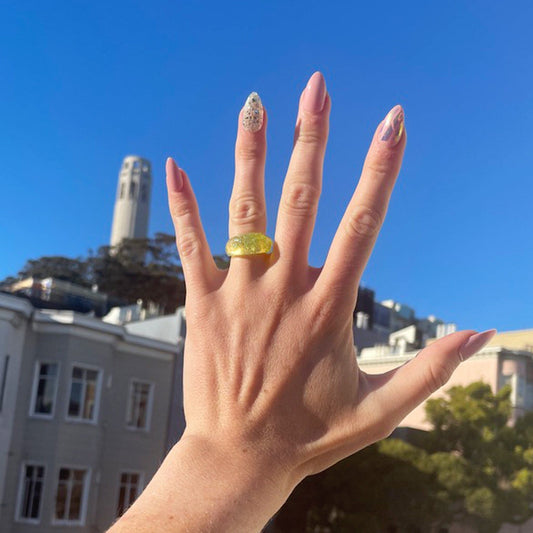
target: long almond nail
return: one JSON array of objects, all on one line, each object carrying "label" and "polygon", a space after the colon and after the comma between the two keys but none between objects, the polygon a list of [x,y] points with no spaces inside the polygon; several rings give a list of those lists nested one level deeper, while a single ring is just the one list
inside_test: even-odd
[{"label": "long almond nail", "polygon": [[467,339],[464,344],[460,347],[459,352],[460,357],[462,361],[464,361],[482,349],[493,338],[496,333],[496,329],[492,329],[483,332],[474,334]]},{"label": "long almond nail", "polygon": [[310,78],[306,87],[302,102],[302,106],[305,111],[316,114],[322,111],[324,107],[326,95],[326,84],[323,75],[319,72],[315,72]]},{"label": "long almond nail", "polygon": [[257,92],[252,92],[248,97],[243,108],[242,123],[244,130],[252,132],[256,132],[260,130],[263,124],[263,116],[264,112],[261,100]]},{"label": "long almond nail", "polygon": [[183,187],[183,178],[181,172],[174,159],[168,156],[166,164],[166,171],[169,178],[169,186],[173,192],[180,192]]},{"label": "long almond nail", "polygon": [[388,142],[391,146],[395,146],[401,139],[404,129],[404,112],[401,106],[397,105],[388,113],[384,120],[380,135],[380,140],[384,142]]}]

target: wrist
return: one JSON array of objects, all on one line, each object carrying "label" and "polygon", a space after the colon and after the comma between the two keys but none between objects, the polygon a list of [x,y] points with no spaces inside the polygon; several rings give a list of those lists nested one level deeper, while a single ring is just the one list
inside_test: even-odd
[{"label": "wrist", "polygon": [[149,524],[147,531],[157,530],[167,532],[177,531],[226,532],[246,532],[259,531],[283,504],[294,487],[289,476],[280,465],[271,460],[267,462],[258,451],[231,443],[216,441],[196,436],[185,435],[168,454],[159,470],[136,503],[116,525],[116,533],[122,530],[118,527],[123,521],[124,531],[143,531],[141,524]]}]

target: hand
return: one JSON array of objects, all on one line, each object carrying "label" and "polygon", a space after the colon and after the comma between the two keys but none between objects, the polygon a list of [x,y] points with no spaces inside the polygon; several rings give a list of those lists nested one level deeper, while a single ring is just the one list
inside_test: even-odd
[{"label": "hand", "polygon": [[[377,440],[386,437],[411,410],[447,381],[457,365],[491,336],[466,330],[436,341],[406,365],[382,375],[367,375],[358,368],[354,345],[352,319],[360,279],[384,219],[392,190],[399,171],[406,142],[403,108],[395,106],[375,132],[357,187],[339,226],[322,270],[308,266],[308,254],[321,189],[323,160],[327,142],[330,101],[322,75],[315,72],[301,96],[293,150],[279,207],[272,255],[233,257],[228,271],[217,270],[206,240],[188,175],[170,158],[167,162],[167,182],[170,208],[187,285],[186,315],[188,328],[184,360],[184,404],[187,426],[165,476],[159,475],[155,493],[177,478],[187,477],[176,499],[167,500],[177,515],[200,501],[201,512],[190,511],[175,531],[250,531],[260,529],[304,477],[320,471]],[[264,182],[266,115],[245,129],[241,112],[237,137],[235,179],[230,204],[229,236],[266,230]]]}]

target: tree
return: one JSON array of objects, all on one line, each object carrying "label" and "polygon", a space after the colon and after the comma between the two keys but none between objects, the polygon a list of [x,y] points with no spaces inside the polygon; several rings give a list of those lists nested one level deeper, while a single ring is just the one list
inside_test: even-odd
[{"label": "tree", "polygon": [[174,312],[178,306],[185,304],[185,285],[181,266],[175,245],[174,236],[158,233],[154,239],[125,239],[116,247],[103,246],[98,249],[97,253],[88,259],[88,264],[92,282],[96,284],[101,291],[126,303],[132,304],[141,299],[145,307],[151,303],[159,306],[160,311],[166,314]]},{"label": "tree", "polygon": [[[524,417],[513,427],[510,423],[512,408],[510,397],[512,388],[506,386],[494,394],[488,384],[476,382],[464,387],[453,387],[447,393],[447,398],[431,399],[426,404],[427,417],[434,429],[428,434],[426,449],[431,453],[429,466],[439,481],[447,490],[449,499],[454,510],[453,520],[469,524],[478,530],[489,533],[498,531],[504,522],[522,523],[532,516],[533,488],[531,469],[533,457],[533,418],[531,414]],[[450,463],[453,456],[455,463],[454,469]]]},{"label": "tree", "polygon": [[[442,507],[443,503],[437,496],[439,488],[434,476],[421,470],[409,461],[381,449],[382,443],[377,443],[345,459],[324,472],[305,479],[295,490],[275,519],[274,531],[281,533],[305,532],[312,533],[371,533],[394,532],[425,533],[430,531],[436,516],[442,516],[446,511]],[[390,439],[387,443],[402,454],[410,445],[396,439]]]},{"label": "tree", "polygon": [[510,388],[506,386],[494,395],[487,384],[478,382],[464,387],[453,387],[447,393],[447,397],[431,400],[426,403],[427,418],[434,428],[411,443],[393,438],[382,441],[348,458],[324,472],[306,479],[293,493],[275,520],[275,531],[282,532],[380,532],[384,531],[425,533],[457,523],[471,526],[476,532],[497,533],[504,522],[522,523],[532,515],[533,493],[533,413],[528,413],[517,421],[514,427],[509,424],[511,412]]},{"label": "tree", "polygon": [[[117,247],[101,246],[95,254],[90,250],[87,257],[71,258],[60,256],[46,256],[28,261],[16,276],[9,276],[0,285],[6,285],[28,277],[43,278],[52,277],[89,288],[96,284],[100,291],[108,294],[115,305],[133,304],[142,299],[144,308],[151,304],[158,306],[160,311],[166,314],[174,312],[178,306],[185,305],[185,286],[182,269],[175,243],[175,236],[158,232],[153,239],[125,239]],[[222,258],[217,259],[223,263]]]},{"label": "tree", "polygon": [[61,256],[44,256],[35,260],[28,260],[21,270],[18,272],[17,276],[10,276],[2,281],[0,285],[6,285],[14,282],[18,280],[30,277],[39,278],[53,277],[57,279],[67,281],[90,288],[90,281],[87,274],[87,264],[85,260],[81,258],[69,258]]}]

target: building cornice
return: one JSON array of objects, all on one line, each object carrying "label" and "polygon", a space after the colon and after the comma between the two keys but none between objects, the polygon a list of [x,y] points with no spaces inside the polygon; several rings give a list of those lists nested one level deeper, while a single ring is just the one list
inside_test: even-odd
[{"label": "building cornice", "polygon": [[149,356],[167,360],[171,360],[178,347],[171,343],[129,333],[122,325],[109,324],[98,319],[70,311],[53,312],[49,311],[35,310],[34,319],[32,325],[33,330],[40,333],[70,335],[113,345],[116,350],[133,354]]},{"label": "building cornice", "polygon": [[31,303],[27,299],[3,293],[0,293],[0,319],[4,319],[11,320],[13,312],[21,314],[25,317],[30,317],[34,309]]},{"label": "building cornice", "polygon": [[[375,366],[396,364],[401,365],[415,357],[421,350],[408,352],[402,354],[396,354],[376,356],[365,356],[356,358],[360,366],[372,365]],[[485,348],[467,360],[492,359],[497,357],[500,355],[514,355],[525,356],[529,358],[533,358],[533,353],[527,351],[510,349],[500,346],[490,346]]]}]

